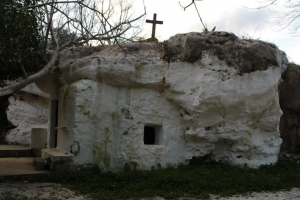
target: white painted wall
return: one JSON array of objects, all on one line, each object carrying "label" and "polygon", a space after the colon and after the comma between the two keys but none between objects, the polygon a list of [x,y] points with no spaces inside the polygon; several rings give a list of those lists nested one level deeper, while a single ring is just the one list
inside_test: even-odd
[{"label": "white painted wall", "polygon": [[[228,162],[235,165],[246,165],[250,167],[257,167],[263,164],[276,163],[281,141],[278,130],[279,120],[281,113],[278,101],[278,83],[280,79],[282,63],[274,66],[270,66],[264,71],[256,71],[242,75],[209,52],[204,52],[202,58],[193,63],[183,62],[179,60],[169,63],[161,59],[163,53],[160,44],[138,43],[123,46],[128,49],[134,49],[134,56],[125,54],[117,47],[108,47],[89,56],[78,58],[66,57],[72,55],[68,51],[60,63],[63,74],[61,79],[64,83],[60,91],[59,100],[59,127],[67,127],[58,131],[58,148],[67,151],[74,142],[80,146],[79,151],[74,158],[75,165],[94,163],[107,170],[122,170],[125,164],[135,165],[142,169],[148,169],[159,164],[164,167],[168,163],[176,164],[189,162],[194,156],[198,157],[209,155],[214,160]],[[144,125],[162,125],[163,142],[159,145],[144,145],[143,140]]]}]

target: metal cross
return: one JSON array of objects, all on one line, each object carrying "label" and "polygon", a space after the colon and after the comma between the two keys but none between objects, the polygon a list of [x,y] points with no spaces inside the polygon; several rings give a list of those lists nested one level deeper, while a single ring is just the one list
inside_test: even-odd
[{"label": "metal cross", "polygon": [[156,21],[156,17],[157,15],[158,14],[154,13],[153,20],[146,20],[146,23],[152,23],[153,24],[152,29],[152,34],[151,39],[155,39],[155,36],[156,24],[163,24],[163,21]]}]

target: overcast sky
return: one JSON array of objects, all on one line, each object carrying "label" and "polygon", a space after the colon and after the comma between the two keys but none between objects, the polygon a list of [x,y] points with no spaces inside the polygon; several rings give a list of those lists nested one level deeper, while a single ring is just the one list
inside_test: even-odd
[{"label": "overcast sky", "polygon": [[[280,31],[280,27],[276,26],[272,23],[274,18],[274,14],[269,8],[265,9],[249,9],[246,7],[255,8],[262,4],[260,4],[255,0],[205,0],[201,1],[196,1],[197,6],[203,20],[207,25],[210,31],[215,25],[217,31],[223,31],[232,32],[240,37],[244,36],[248,36],[252,38],[262,40],[276,44],[281,50],[285,51],[290,61],[300,64],[300,58],[298,50],[300,46],[300,36],[296,37],[288,32],[289,30]],[[144,0],[146,5],[147,15],[144,19],[152,19],[154,13],[157,13],[157,20],[163,21],[163,25],[156,25],[156,37],[161,41],[166,40],[170,37],[178,33],[197,32],[202,32],[202,26],[194,6],[189,7],[185,12],[180,6],[178,0]],[[148,39],[151,35],[151,31],[152,25],[144,23],[143,26],[143,31]],[[140,4],[141,0],[135,0],[134,5],[136,9],[142,9]],[[272,7],[272,10],[284,10],[284,5],[279,5]],[[181,0],[181,5],[188,5],[192,0]]]}]

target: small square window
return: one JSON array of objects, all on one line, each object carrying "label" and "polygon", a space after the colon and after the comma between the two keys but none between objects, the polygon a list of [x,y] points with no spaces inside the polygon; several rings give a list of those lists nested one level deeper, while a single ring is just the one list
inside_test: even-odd
[{"label": "small square window", "polygon": [[144,144],[147,145],[161,145],[162,143],[163,136],[162,131],[162,126],[155,125],[153,126],[149,125],[145,125],[144,128]]}]

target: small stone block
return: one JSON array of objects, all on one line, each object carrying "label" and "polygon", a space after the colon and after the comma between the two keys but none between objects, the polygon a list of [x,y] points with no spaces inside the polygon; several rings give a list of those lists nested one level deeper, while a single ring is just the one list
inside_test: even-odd
[{"label": "small stone block", "polygon": [[31,149],[39,149],[46,148],[47,146],[47,127],[45,126],[35,126],[37,127],[33,127],[31,131]]}]

